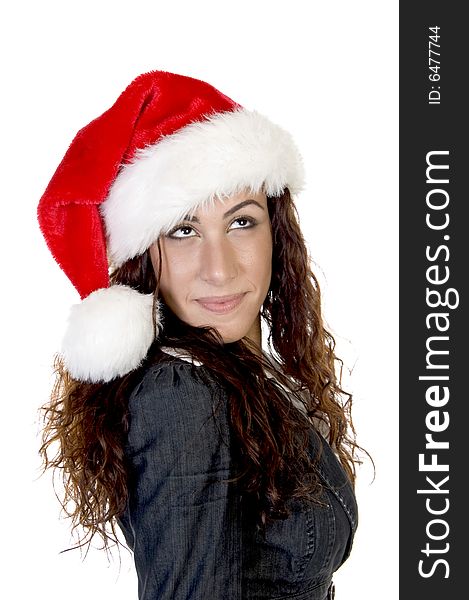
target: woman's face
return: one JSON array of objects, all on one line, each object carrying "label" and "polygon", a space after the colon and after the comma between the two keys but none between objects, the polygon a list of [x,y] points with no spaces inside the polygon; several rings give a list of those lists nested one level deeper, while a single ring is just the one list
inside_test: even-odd
[{"label": "woman's face", "polygon": [[[246,336],[260,346],[261,334],[259,313],[269,288],[271,277],[272,243],[271,227],[265,192],[254,193],[241,192],[223,201],[217,199],[210,207],[197,210],[193,217],[183,220],[167,234],[160,238],[162,264],[161,269],[160,292],[166,304],[180,319],[193,326],[211,326],[218,330],[225,343],[237,341]],[[149,249],[155,273],[158,266],[158,250],[156,243]]]}]

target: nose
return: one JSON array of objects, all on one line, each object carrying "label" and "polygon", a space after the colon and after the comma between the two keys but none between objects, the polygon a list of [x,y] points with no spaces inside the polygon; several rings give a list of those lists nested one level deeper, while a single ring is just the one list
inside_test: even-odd
[{"label": "nose", "polygon": [[238,262],[235,248],[232,246],[227,236],[221,236],[214,239],[206,239],[203,241],[200,255],[200,276],[203,281],[212,285],[220,287],[234,279],[238,273]]}]

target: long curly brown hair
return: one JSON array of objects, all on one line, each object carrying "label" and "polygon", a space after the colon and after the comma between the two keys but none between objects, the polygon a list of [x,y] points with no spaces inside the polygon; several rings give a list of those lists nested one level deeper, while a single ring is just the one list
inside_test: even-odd
[{"label": "long curly brown hair", "polygon": [[[321,296],[318,282],[310,267],[310,260],[289,190],[285,189],[281,198],[267,198],[273,238],[272,279],[261,313],[269,331],[267,343],[279,366],[278,370],[257,354],[247,341],[223,344],[216,332],[209,329],[192,327],[182,322],[163,305],[165,327],[141,367],[122,377],[107,383],[88,383],[74,380],[66,370],[59,355],[55,361],[56,380],[49,402],[43,407],[44,425],[40,452],[45,470],[49,468],[62,475],[63,489],[60,500],[65,514],[72,519],[72,531],[78,533],[78,546],[87,545],[96,534],[107,550],[117,539],[116,525],[126,506],[128,498],[128,472],[125,455],[126,438],[129,426],[128,397],[149,364],[165,359],[160,347],[181,348],[206,365],[229,397],[230,424],[238,445],[239,479],[246,497],[254,500],[259,522],[264,526],[272,519],[286,517],[289,513],[287,500],[294,498],[316,501],[320,484],[308,446],[308,438],[321,421],[327,426],[329,443],[334,449],[351,481],[355,482],[358,446],[351,416],[352,397],[341,388],[340,367],[342,363],[335,355],[335,339],[325,328],[321,313]],[[111,282],[130,286],[143,293],[158,293],[158,282],[148,252],[127,262],[111,274]],[[292,410],[292,403],[276,382],[288,387],[305,410]],[[274,370],[275,379],[265,376]]]}]

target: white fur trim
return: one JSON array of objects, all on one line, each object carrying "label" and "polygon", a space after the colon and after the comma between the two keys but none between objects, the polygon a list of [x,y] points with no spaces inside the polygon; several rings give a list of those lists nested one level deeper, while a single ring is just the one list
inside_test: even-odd
[{"label": "white fur trim", "polygon": [[256,194],[262,187],[268,196],[279,196],[287,186],[292,194],[298,193],[304,186],[304,172],[302,159],[289,133],[255,111],[239,109],[232,112],[218,113],[207,117],[204,121],[192,123],[154,144],[137,152],[132,162],[123,166],[111,187],[108,197],[101,206],[108,238],[109,259],[117,267],[127,260],[143,253],[158,237],[162,232],[167,231],[193,210],[216,197],[223,199],[246,188]]},{"label": "white fur trim", "polygon": [[[93,382],[106,382],[123,375],[138,367],[145,357],[154,338],[153,319],[153,294],[144,295],[129,287],[116,285],[109,288],[96,290],[80,303],[72,307],[68,322],[68,326],[62,344],[62,355],[65,366],[74,379]],[[161,325],[157,318],[157,328]]]}]

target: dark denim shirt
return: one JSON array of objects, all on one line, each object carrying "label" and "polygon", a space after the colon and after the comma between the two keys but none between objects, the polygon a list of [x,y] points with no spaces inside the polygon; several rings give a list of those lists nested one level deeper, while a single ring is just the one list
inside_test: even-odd
[{"label": "dark denim shirt", "polygon": [[138,577],[138,600],[324,600],[329,597],[332,574],[348,556],[357,524],[357,508],[352,488],[337,458],[324,440],[314,442],[315,436],[311,435],[311,444],[323,443],[323,450],[318,468],[324,487],[323,506],[312,505],[308,507],[291,504],[293,512],[289,517],[267,526],[265,537],[253,526],[252,517],[243,504],[235,483],[222,482],[237,475],[230,452],[230,434],[226,396],[222,395],[222,403],[213,418],[214,398],[213,389],[207,382],[208,369],[176,359],[149,368],[129,398],[130,424],[126,454],[130,467],[128,508],[120,519],[119,524],[133,553]]}]

